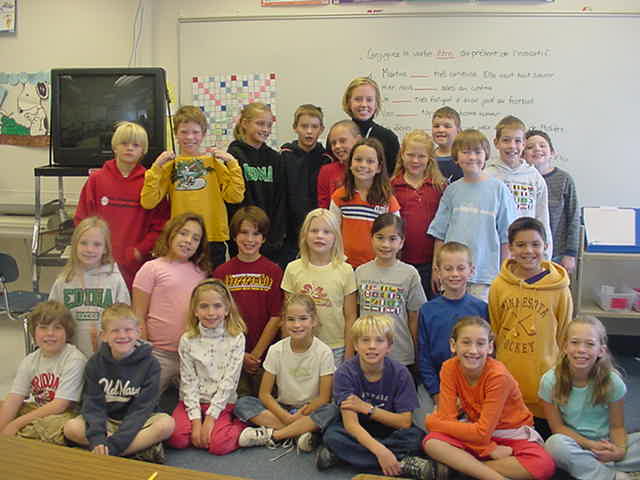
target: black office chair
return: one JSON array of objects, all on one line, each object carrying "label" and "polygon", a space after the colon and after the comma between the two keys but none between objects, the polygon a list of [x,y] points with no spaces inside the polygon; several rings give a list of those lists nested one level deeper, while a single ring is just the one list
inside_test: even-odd
[{"label": "black office chair", "polygon": [[14,282],[19,278],[19,270],[15,259],[10,255],[4,253],[0,253],[0,294],[2,297],[2,301],[0,305],[0,312],[4,311],[9,319],[16,322],[22,321],[26,355],[33,352],[36,347],[32,338],[28,330],[28,323],[27,314],[40,302],[47,300],[48,295],[42,293],[27,291],[8,291],[7,284]]}]

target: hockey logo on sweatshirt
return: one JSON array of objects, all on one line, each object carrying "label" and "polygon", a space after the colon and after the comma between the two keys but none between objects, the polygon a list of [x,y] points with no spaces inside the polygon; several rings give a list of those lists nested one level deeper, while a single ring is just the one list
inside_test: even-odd
[{"label": "hockey logo on sweatshirt", "polygon": [[509,298],[503,302],[502,307],[505,311],[510,311],[511,321],[506,321],[502,328],[504,332],[504,340],[502,340],[502,349],[517,354],[530,354],[535,352],[536,326],[538,322],[542,322],[548,313],[549,309],[545,304],[535,297],[525,297],[519,298]]}]

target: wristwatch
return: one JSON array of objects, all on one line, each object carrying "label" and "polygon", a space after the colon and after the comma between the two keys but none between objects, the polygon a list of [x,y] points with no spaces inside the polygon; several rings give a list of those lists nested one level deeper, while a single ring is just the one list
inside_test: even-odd
[{"label": "wristwatch", "polygon": [[373,414],[376,408],[373,404],[372,404],[370,408],[367,413],[367,414],[370,418]]}]

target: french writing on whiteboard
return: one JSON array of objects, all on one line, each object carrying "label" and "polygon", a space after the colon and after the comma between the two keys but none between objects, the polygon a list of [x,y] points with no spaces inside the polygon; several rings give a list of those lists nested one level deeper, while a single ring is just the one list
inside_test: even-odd
[{"label": "french writing on whiteboard", "polygon": [[[475,128],[485,131],[493,131],[497,122],[503,117],[515,112],[544,110],[545,97],[559,79],[560,75],[552,65],[553,50],[549,48],[512,49],[418,48],[379,49],[367,47],[361,56],[361,60],[379,83],[382,91],[384,109],[380,115],[393,130],[402,135],[410,131],[417,120],[430,120],[433,111],[444,105],[452,106],[460,113],[463,128]],[[541,129],[553,135],[566,133],[566,127],[550,118],[527,127]]]}]

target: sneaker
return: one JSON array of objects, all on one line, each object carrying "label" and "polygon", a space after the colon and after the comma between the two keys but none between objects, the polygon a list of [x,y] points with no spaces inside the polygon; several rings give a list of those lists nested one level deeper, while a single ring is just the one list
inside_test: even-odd
[{"label": "sneaker", "polygon": [[402,470],[402,475],[413,478],[417,480],[434,480],[434,471],[432,461],[422,458],[413,456],[406,456],[400,462]]},{"label": "sneaker", "polygon": [[339,460],[337,456],[330,450],[326,446],[322,445],[317,451],[316,456],[316,466],[318,470],[322,471],[327,469],[338,464]]},{"label": "sneaker", "polygon": [[271,438],[267,444],[267,448],[274,450],[285,450],[276,456],[269,459],[270,462],[274,462],[294,451],[295,450],[293,439],[288,438],[282,441],[277,442],[272,439]]},{"label": "sneaker", "polygon": [[318,432],[306,432],[298,437],[297,442],[297,449],[302,452],[309,453],[313,451],[319,445],[320,441],[320,436]]},{"label": "sneaker", "polygon": [[155,444],[148,448],[138,452],[131,457],[137,460],[160,464],[164,464],[166,461],[166,457],[164,449],[162,442],[158,442],[160,443]]},{"label": "sneaker", "polygon": [[241,433],[238,440],[238,445],[241,447],[264,446],[273,443],[272,436],[273,430],[272,428],[262,427],[246,427]]}]

